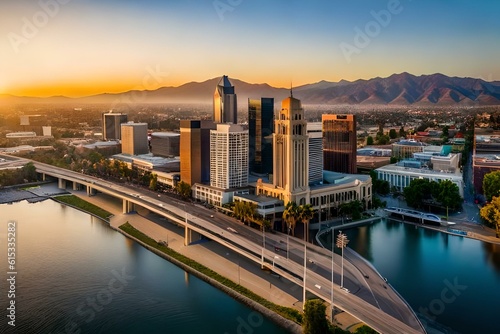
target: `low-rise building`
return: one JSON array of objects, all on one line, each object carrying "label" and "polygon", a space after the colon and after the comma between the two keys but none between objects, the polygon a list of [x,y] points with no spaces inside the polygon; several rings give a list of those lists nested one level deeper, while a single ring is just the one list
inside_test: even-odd
[{"label": "low-rise building", "polygon": [[377,179],[388,181],[391,188],[395,187],[398,191],[402,192],[405,187],[409,186],[412,180],[417,179],[426,179],[437,182],[445,180],[449,180],[458,186],[460,195],[463,197],[464,193],[464,187],[462,175],[459,171],[454,172],[433,170],[426,168],[413,168],[396,164],[391,164],[379,168],[375,170],[377,174]]}]

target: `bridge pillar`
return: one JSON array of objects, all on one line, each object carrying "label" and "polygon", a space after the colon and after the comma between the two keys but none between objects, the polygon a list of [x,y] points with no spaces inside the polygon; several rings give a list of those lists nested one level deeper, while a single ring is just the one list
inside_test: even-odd
[{"label": "bridge pillar", "polygon": [[184,245],[187,246],[191,244],[194,241],[201,239],[201,235],[197,232],[188,228],[187,224],[185,227],[185,232]]},{"label": "bridge pillar", "polygon": [[75,181],[73,181],[73,190],[78,190],[79,186],[79,184]]},{"label": "bridge pillar", "polygon": [[123,199],[122,204],[122,213],[129,213],[134,210],[134,203],[131,202],[125,199]]},{"label": "bridge pillar", "polygon": [[192,241],[192,231],[187,227],[189,226],[185,225],[185,231],[184,246],[188,246]]},{"label": "bridge pillar", "polygon": [[86,188],[87,192],[87,196],[90,197],[96,194],[95,190],[92,187],[88,186]]},{"label": "bridge pillar", "polygon": [[42,173],[42,181],[46,181],[46,174],[44,173]]},{"label": "bridge pillar", "polygon": [[58,178],[58,188],[61,189],[66,189],[66,180],[61,178]]}]

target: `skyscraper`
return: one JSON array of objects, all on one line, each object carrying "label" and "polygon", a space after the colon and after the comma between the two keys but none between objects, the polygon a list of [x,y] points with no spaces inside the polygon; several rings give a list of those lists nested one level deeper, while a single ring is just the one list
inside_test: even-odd
[{"label": "skyscraper", "polygon": [[122,146],[122,153],[133,155],[145,154],[149,153],[148,140],[147,127],[147,123],[134,123],[130,122],[121,124]]},{"label": "skyscraper", "polygon": [[248,186],[248,130],[244,130],[240,125],[232,124],[217,124],[217,130],[210,130],[210,186],[222,189],[231,189]]},{"label": "skyscraper", "polygon": [[215,129],[215,125],[212,121],[192,120],[180,120],[180,164],[181,180],[187,183],[191,186],[196,183],[206,183],[210,182],[210,130]]},{"label": "skyscraper", "polygon": [[260,100],[254,99],[248,99],[248,115],[249,137],[249,157],[250,171],[259,174],[269,174],[273,172],[273,148],[272,141],[274,110],[274,98],[261,98]]},{"label": "skyscraper", "polygon": [[323,180],[323,145],[322,126],[322,122],[313,122],[311,123],[307,123],[307,132],[309,140],[309,184],[320,184]]},{"label": "skyscraper", "polygon": [[340,115],[328,114],[322,115],[323,131],[323,154],[324,170],[332,171],[342,173],[354,174],[357,172],[356,163],[356,152],[357,148],[356,133],[356,122],[355,115]]},{"label": "skyscraper", "polygon": [[127,122],[127,114],[108,112],[110,113],[102,113],[103,135],[103,140],[121,140],[121,124]]},{"label": "skyscraper", "polygon": [[214,93],[213,104],[214,111],[213,118],[214,123],[230,123],[237,124],[237,98],[234,87],[230,82],[227,76],[225,74],[218,83]]},{"label": "skyscraper", "polygon": [[274,154],[273,173],[273,184],[275,188],[284,190],[283,196],[284,204],[294,200],[298,204],[305,204],[309,202],[308,161],[308,138],[306,130],[307,122],[306,122],[300,100],[294,98],[291,96],[282,101],[282,108],[279,113],[278,119],[275,120],[275,127],[273,137],[273,150]]}]

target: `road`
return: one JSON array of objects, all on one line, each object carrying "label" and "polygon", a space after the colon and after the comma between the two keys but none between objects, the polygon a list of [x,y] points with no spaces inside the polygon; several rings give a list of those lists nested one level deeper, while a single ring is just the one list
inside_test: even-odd
[{"label": "road", "polygon": [[[214,241],[219,243],[260,264],[263,256],[266,266],[299,285],[303,285],[304,269],[304,241],[278,233],[264,233],[244,225],[233,218],[198,205],[174,199],[164,194],[159,194],[146,189],[120,184],[52,166],[34,162],[38,172],[66,179],[131,202],[167,218],[178,225],[188,224],[189,228]],[[308,291],[328,302],[333,294],[335,305],[364,322],[381,333],[421,333],[425,332],[409,307],[372,267],[353,255],[346,255],[344,262],[344,287],[348,290],[340,289],[340,258],[335,254],[333,268],[334,283],[331,282],[332,268],[332,256],[330,252],[312,244],[307,244],[306,269],[306,287]]]}]

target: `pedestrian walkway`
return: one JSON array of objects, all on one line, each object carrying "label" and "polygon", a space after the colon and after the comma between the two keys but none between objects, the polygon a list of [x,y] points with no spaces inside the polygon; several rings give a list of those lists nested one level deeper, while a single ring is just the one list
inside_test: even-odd
[{"label": "pedestrian walkway", "polygon": [[200,242],[195,242],[188,246],[184,246],[184,228],[169,223],[166,219],[150,213],[144,209],[139,209],[137,213],[127,214],[121,213],[121,203],[102,193],[97,196],[88,197],[84,192],[72,191],[73,194],[114,214],[109,223],[113,228],[117,228],[127,222],[140,231],[157,241],[164,241],[168,243],[168,247],[213,270],[225,277],[249,289],[264,298],[276,304],[302,310],[302,288],[286,280],[261,269],[259,265],[217,243],[208,241]]}]

